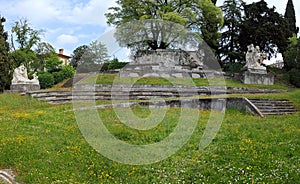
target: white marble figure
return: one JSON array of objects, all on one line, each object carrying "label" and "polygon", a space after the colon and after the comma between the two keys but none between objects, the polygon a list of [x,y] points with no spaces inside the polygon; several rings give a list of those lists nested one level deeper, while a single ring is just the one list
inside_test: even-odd
[{"label": "white marble figure", "polygon": [[32,80],[28,79],[27,70],[25,66],[23,65],[25,64],[21,64],[19,67],[14,70],[12,84],[39,84],[38,77],[35,72],[33,75],[33,79]]},{"label": "white marble figure", "polygon": [[254,45],[252,44],[248,46],[248,50],[246,54],[246,65],[243,67],[249,69],[262,70],[266,70],[266,67],[262,66],[261,65],[262,61],[264,57],[260,50],[259,46],[254,47]]}]

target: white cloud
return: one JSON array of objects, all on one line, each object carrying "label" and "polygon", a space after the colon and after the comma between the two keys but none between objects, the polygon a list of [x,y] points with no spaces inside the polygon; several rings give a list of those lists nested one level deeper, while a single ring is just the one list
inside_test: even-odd
[{"label": "white cloud", "polygon": [[58,45],[74,45],[78,43],[78,38],[75,36],[63,34],[59,36],[58,36],[56,41]]},{"label": "white cloud", "polygon": [[106,18],[104,14],[107,12],[109,7],[114,6],[114,1],[107,1],[91,0],[86,4],[81,4],[83,3],[76,4],[70,9],[66,11],[68,12],[66,16],[63,16],[59,17],[64,19],[61,21],[65,21],[77,24],[90,24],[95,25],[106,26]]},{"label": "white cloud", "polygon": [[36,24],[40,24],[49,21],[57,21],[81,25],[85,25],[89,24],[94,25],[106,26],[106,18],[103,13],[107,12],[109,7],[114,6],[114,1],[102,0],[91,0],[86,3],[76,1],[62,0],[58,1],[54,0],[14,0],[7,2],[4,0],[0,0],[1,6],[1,14],[8,16],[12,16],[20,18],[25,18],[29,19],[32,23]]}]

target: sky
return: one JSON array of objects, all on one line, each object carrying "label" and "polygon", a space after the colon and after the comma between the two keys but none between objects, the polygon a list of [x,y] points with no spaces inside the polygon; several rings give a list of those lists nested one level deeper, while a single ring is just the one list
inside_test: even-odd
[{"label": "sky", "polygon": [[[113,27],[107,26],[104,14],[108,12],[108,8],[116,5],[114,0],[36,0],[0,0],[0,16],[4,16],[7,20],[5,24],[5,30],[9,32],[14,23],[22,18],[27,19],[33,29],[39,30],[41,29],[45,31],[42,36],[42,40],[51,44],[58,52],[58,49],[63,48],[66,55],[70,55],[78,46],[87,45],[93,41],[100,38],[101,42],[104,38],[107,44],[112,42],[111,38],[113,34]],[[271,8],[275,5],[277,13],[284,14],[286,6],[288,0],[265,0]],[[300,0],[293,0],[294,6],[296,13],[297,26],[300,27]],[[243,0],[248,4],[253,2],[257,2],[260,0]],[[224,0],[218,0],[217,3],[218,6],[222,5]],[[114,51],[108,51],[112,54],[119,55],[115,49]]]}]

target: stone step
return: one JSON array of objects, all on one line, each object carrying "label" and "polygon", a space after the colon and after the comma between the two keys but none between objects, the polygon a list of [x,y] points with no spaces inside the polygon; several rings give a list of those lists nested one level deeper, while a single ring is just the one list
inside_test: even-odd
[{"label": "stone step", "polygon": [[289,114],[293,114],[296,112],[267,112],[262,114],[266,115],[264,116],[273,115],[282,115]]},{"label": "stone step", "polygon": [[274,112],[296,112],[296,110],[294,109],[261,109],[259,110],[263,113]]},{"label": "stone step", "polygon": [[292,103],[285,99],[249,99],[259,110],[263,115],[275,115],[290,114],[294,113],[297,111]]},{"label": "stone step", "polygon": [[292,105],[258,105],[254,103],[254,105],[257,105],[255,106],[261,109],[276,109],[277,108],[288,109],[292,108],[293,110],[294,106]]}]

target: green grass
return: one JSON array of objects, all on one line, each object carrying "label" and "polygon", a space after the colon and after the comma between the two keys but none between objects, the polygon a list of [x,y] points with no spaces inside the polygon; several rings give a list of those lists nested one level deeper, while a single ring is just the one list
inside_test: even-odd
[{"label": "green grass", "polygon": [[273,86],[265,85],[247,85],[237,80],[231,79],[214,78],[214,79],[195,78],[191,80],[192,79],[180,78],[156,78],[152,77],[136,78],[121,78],[119,77],[115,74],[102,74],[98,75],[93,75],[89,77],[83,81],[81,81],[81,83],[88,84],[95,84],[93,83],[100,84],[140,84],[163,85],[169,85],[198,86],[224,86],[224,83],[226,86],[235,87],[257,88],[278,89],[287,89],[287,87],[284,83],[275,81],[275,83]]},{"label": "green grass", "polygon": [[[198,122],[196,130],[191,138],[177,153],[163,161],[153,164],[137,166],[127,165],[112,161],[104,157],[92,148],[85,140],[78,128],[74,114],[71,110],[73,105],[51,105],[30,98],[9,94],[2,94],[0,100],[0,168],[12,168],[17,175],[17,180],[21,183],[35,184],[78,183],[205,183],[297,183],[300,179],[300,125],[299,112],[293,115],[273,116],[262,118],[232,109],[227,110],[225,118],[217,135],[211,144],[203,151],[199,151],[198,146],[210,114],[210,111],[198,111],[201,117]],[[99,110],[99,114],[107,127],[116,137],[129,143],[140,144],[145,144],[157,142],[168,136],[177,124],[177,119],[181,109],[173,108],[168,110],[166,118],[156,127],[150,130],[138,131],[124,126],[118,119],[112,108]],[[299,109],[300,105],[300,89],[288,93],[272,94],[267,97],[290,99]],[[138,106],[133,108],[133,113],[142,118],[147,117],[150,113],[148,108]],[[122,110],[130,112],[128,108]]]}]

